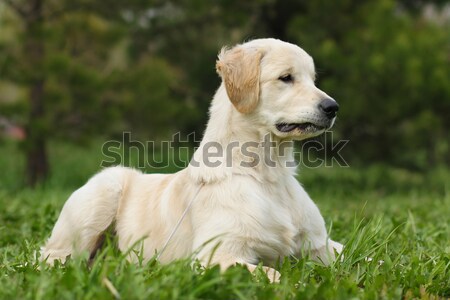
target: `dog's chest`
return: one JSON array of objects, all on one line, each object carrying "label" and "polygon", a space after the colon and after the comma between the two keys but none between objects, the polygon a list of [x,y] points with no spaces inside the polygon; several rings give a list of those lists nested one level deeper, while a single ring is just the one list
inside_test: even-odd
[{"label": "dog's chest", "polygon": [[[282,257],[292,255],[298,252],[299,239],[302,219],[299,213],[301,206],[295,194],[295,189],[288,189],[289,179],[276,182],[261,183],[250,176],[235,176],[231,181],[212,186],[206,186],[192,208],[192,219],[194,231],[199,240],[203,242],[219,236],[226,236],[225,240],[230,242],[230,249],[240,249],[236,255],[241,255],[242,250],[251,262],[263,261],[266,265],[276,263]],[[298,184],[294,178],[292,182]]]}]

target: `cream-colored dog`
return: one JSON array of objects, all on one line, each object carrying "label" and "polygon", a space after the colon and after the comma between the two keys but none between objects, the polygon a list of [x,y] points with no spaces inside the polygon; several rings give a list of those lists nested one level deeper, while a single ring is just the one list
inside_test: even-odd
[{"label": "cream-colored dog", "polygon": [[292,142],[321,134],[332,126],[338,109],[337,103],[314,85],[315,73],[313,59],[298,46],[275,39],[257,39],[220,52],[216,68],[223,81],[215,95],[210,110],[210,119],[203,139],[187,168],[175,174],[143,174],[136,170],[123,167],[108,168],[93,177],[82,187],[73,193],[65,204],[48,241],[42,250],[41,258],[50,263],[58,259],[64,261],[67,256],[83,252],[94,253],[104,233],[113,223],[120,251],[138,250],[144,259],[151,259],[157,252],[161,262],[166,263],[176,259],[193,255],[205,263],[219,264],[223,269],[236,263],[246,264],[251,271],[261,261],[270,278],[276,280],[279,275],[272,267],[284,256],[308,254],[327,264],[336,257],[334,251],[340,252],[343,245],[328,239],[324,221],[317,207],[295,178],[295,168],[288,165],[293,162]]}]

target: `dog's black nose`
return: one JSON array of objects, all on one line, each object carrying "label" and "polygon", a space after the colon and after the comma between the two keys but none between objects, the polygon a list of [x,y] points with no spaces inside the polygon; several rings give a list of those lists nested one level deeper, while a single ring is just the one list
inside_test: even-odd
[{"label": "dog's black nose", "polygon": [[330,98],[326,98],[319,103],[319,107],[322,112],[330,119],[334,118],[336,116],[336,112],[339,110],[339,106],[337,102],[334,100]]}]

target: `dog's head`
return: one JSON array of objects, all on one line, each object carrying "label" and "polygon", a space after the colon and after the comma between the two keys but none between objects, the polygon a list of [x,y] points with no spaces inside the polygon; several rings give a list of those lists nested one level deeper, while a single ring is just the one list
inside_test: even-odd
[{"label": "dog's head", "polygon": [[275,39],[257,39],[229,49],[224,48],[220,53],[216,68],[224,83],[228,96],[233,104],[237,111],[250,117],[266,129],[283,139],[302,139],[318,135],[332,127],[339,107],[336,101],[315,86],[315,72],[313,60],[307,53],[298,46]]}]

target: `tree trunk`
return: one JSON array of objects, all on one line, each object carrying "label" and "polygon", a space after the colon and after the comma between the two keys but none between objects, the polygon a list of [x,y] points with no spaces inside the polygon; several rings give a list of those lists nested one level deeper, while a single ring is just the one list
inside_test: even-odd
[{"label": "tree trunk", "polygon": [[44,98],[44,90],[45,80],[42,65],[45,53],[44,45],[42,37],[43,17],[43,0],[29,0],[30,9],[24,17],[27,31],[25,44],[26,56],[28,60],[30,84],[29,101],[29,115],[26,127],[26,163],[27,185],[34,186],[48,177],[49,168],[46,149],[47,137],[47,127],[45,121]]}]

